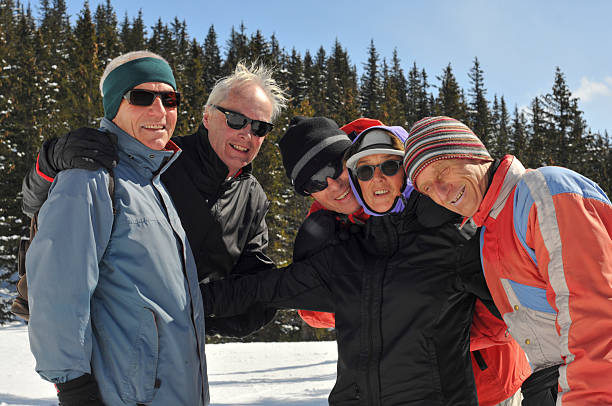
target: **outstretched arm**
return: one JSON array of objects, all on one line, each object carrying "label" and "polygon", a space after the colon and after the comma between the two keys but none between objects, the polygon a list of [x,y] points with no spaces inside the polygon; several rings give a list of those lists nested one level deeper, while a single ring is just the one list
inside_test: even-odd
[{"label": "outstretched arm", "polygon": [[[228,317],[244,313],[247,309],[256,304],[262,304],[272,308],[299,308],[330,312],[334,311],[333,299],[324,274],[328,268],[325,262],[320,260],[326,253],[317,256],[316,261],[308,261],[301,263],[296,263],[279,270],[269,270],[250,275],[232,275],[223,279],[200,285],[205,306],[206,315],[214,317]],[[318,273],[317,268],[323,271]]]}]

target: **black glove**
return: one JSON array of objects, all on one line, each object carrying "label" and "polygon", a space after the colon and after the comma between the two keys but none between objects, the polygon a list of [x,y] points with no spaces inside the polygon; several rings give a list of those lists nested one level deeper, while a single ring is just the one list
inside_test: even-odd
[{"label": "black glove", "polygon": [[207,317],[205,323],[206,335],[213,335],[217,334],[224,336],[238,338],[243,338],[265,326],[276,316],[276,309],[270,308],[258,303],[250,307],[245,314],[229,317]]},{"label": "black glove", "polygon": [[101,400],[99,391],[96,383],[93,377],[89,373],[82,376],[64,383],[55,384],[58,391],[59,406],[104,406],[104,404]]},{"label": "black glove", "polygon": [[116,165],[118,160],[117,147],[117,139],[116,135],[89,128],[83,127],[68,133],[58,138],[50,139],[44,143],[39,156],[39,169],[46,175],[53,177],[62,170],[75,168],[91,170],[96,170],[100,168],[105,168],[111,171]]}]

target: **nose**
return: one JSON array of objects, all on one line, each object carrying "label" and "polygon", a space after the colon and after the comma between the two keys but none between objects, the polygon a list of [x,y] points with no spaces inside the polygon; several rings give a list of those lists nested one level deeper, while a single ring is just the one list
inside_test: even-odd
[{"label": "nose", "polygon": [[155,99],[150,107],[150,111],[154,113],[159,114],[159,113],[163,114],[167,111],[166,110],[162,103],[160,95],[156,95]]},{"label": "nose", "polygon": [[385,178],[385,176],[382,172],[382,168],[381,170],[380,166],[376,166],[374,169],[373,179],[381,179]]},{"label": "nose", "polygon": [[446,182],[436,180],[432,185],[433,193],[438,197],[439,201],[446,201],[449,192],[449,188]]}]

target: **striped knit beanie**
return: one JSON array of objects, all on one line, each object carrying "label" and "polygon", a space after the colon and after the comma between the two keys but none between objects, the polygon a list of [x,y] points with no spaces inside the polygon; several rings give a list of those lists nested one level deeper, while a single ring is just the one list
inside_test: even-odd
[{"label": "striped knit beanie", "polygon": [[331,162],[340,162],[344,153],[351,145],[350,139],[338,126],[334,120],[323,117],[310,117],[296,116],[291,121],[287,130],[279,142],[279,146],[285,170],[296,192],[302,195],[307,195],[302,186],[316,173]]},{"label": "striped knit beanie", "polygon": [[474,159],[486,161],[494,161],[481,141],[464,123],[449,117],[440,116],[436,117],[425,117],[414,124],[409,132],[409,136],[405,143],[405,154],[403,164],[406,175],[416,188],[416,178],[428,165],[438,160],[459,158],[464,159]]}]

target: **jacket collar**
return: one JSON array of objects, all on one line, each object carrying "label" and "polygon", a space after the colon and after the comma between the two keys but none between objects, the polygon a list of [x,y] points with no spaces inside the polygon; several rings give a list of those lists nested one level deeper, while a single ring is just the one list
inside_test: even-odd
[{"label": "jacket collar", "polygon": [[147,178],[162,172],[179,156],[181,152],[180,148],[170,140],[164,150],[154,150],[146,146],[123,130],[110,120],[104,117],[101,122],[101,130],[113,133],[117,136],[119,156],[126,162],[127,162]]},{"label": "jacket collar", "polygon": [[512,155],[505,155],[502,159],[497,169],[493,175],[492,181],[477,211],[472,218],[474,222],[477,226],[482,226],[489,217],[495,219],[504,207],[509,196],[516,185],[526,171],[523,165]]}]

